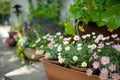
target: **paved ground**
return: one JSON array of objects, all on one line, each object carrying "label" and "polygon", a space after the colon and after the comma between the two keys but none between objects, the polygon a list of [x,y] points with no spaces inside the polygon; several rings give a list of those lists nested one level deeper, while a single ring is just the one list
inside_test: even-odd
[{"label": "paved ground", "polygon": [[10,47],[5,44],[5,40],[7,36],[8,38],[8,31],[10,30],[10,26],[0,26],[0,80],[3,80],[4,73],[5,74],[8,72],[13,70],[22,66],[21,61],[20,61],[15,53],[17,53],[15,51],[15,47]]},{"label": "paved ground", "polygon": [[[5,44],[5,40],[7,36],[8,38],[8,31],[10,30],[10,26],[0,26],[0,80],[5,80],[3,79],[8,80],[47,80],[47,77],[46,77],[42,63],[38,62],[32,62],[32,64],[27,64],[23,61],[19,60],[16,54],[15,47],[10,47]],[[5,75],[5,79],[4,77]]]}]

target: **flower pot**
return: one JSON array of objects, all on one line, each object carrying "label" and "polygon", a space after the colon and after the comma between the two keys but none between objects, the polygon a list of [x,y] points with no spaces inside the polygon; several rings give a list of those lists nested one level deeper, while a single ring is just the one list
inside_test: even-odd
[{"label": "flower pot", "polygon": [[[43,57],[43,54],[39,55],[36,55],[35,52],[37,50],[29,48],[25,48],[24,51],[24,53],[29,60],[38,60]],[[32,55],[34,55],[34,58],[32,58]]]},{"label": "flower pot", "polygon": [[99,73],[100,73],[98,69],[90,68],[81,68],[71,65],[68,66],[71,68],[71,69],[83,72],[86,72],[87,69],[91,69],[92,70],[94,75],[99,75]]},{"label": "flower pot", "polygon": [[119,33],[120,29],[120,28],[117,29],[112,31],[107,28],[106,26],[98,27],[96,23],[92,22],[89,22],[86,26],[86,23],[85,25],[82,21],[77,24],[76,25],[76,30],[78,35],[83,36],[81,35],[92,34],[90,33],[95,32],[97,34],[102,34],[106,36],[108,36],[112,34],[118,34],[119,38],[120,36],[120,31]]},{"label": "flower pot", "polygon": [[45,61],[49,62],[54,64],[61,65],[58,61],[56,61],[44,58]]},{"label": "flower pot", "polygon": [[100,80],[98,76],[94,75],[90,76],[90,77],[86,75],[86,73],[74,70],[66,68],[63,67],[58,65],[54,64],[51,63],[46,61],[47,60],[41,59],[42,64],[43,63],[47,77],[48,77],[48,80]]},{"label": "flower pot", "polygon": [[70,68],[74,70],[85,72],[86,72],[87,68],[81,68],[71,65],[69,65]]}]

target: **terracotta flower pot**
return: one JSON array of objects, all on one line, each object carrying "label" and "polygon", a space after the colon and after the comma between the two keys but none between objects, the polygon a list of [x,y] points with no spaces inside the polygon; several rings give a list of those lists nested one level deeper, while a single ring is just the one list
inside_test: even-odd
[{"label": "terracotta flower pot", "polygon": [[85,72],[86,72],[87,68],[81,68],[71,65],[69,65],[70,68],[74,70]]},{"label": "terracotta flower pot", "polygon": [[58,65],[54,64],[51,63],[46,61],[47,60],[41,59],[42,64],[43,63],[47,77],[48,77],[48,80],[100,80],[98,76],[93,75],[89,77],[89,76],[86,75],[86,73],[74,70],[66,68],[63,67]]},{"label": "terracotta flower pot", "polygon": [[98,69],[90,68],[81,68],[71,65],[68,66],[71,68],[71,69],[83,72],[86,72],[87,69],[91,69],[92,70],[94,75],[99,75],[99,73],[100,73]]},{"label": "terracotta flower pot", "polygon": [[61,65],[58,61],[55,61],[44,58],[45,61],[49,62],[54,64]]},{"label": "terracotta flower pot", "polygon": [[[35,54],[36,50],[34,49],[29,48],[25,48],[24,51],[24,53],[29,60],[38,60],[43,57],[43,54],[39,55],[37,55]],[[34,55],[34,58],[32,58],[32,55]]]}]

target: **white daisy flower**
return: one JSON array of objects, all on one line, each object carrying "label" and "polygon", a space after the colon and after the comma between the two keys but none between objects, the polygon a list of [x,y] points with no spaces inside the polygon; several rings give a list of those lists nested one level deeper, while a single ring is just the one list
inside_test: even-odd
[{"label": "white daisy flower", "polygon": [[77,50],[81,50],[82,48],[83,47],[78,47]]},{"label": "white daisy flower", "polygon": [[62,51],[62,47],[60,46],[58,46],[57,50],[58,52]]},{"label": "white daisy flower", "polygon": [[76,47],[81,47],[83,45],[80,43],[76,45],[78,46]]},{"label": "white daisy flower", "polygon": [[75,35],[74,38],[75,42],[76,41],[80,40],[79,36],[77,35]]},{"label": "white daisy flower", "polygon": [[45,58],[49,58],[50,57],[50,53],[45,53]]},{"label": "white daisy flower", "polygon": [[66,59],[60,58],[59,57],[59,61],[58,59],[59,63],[61,63],[62,64],[65,60]]},{"label": "white daisy flower", "polygon": [[78,57],[77,56],[73,56],[73,60],[76,61],[78,60]]},{"label": "white daisy flower", "polygon": [[35,43],[37,43],[41,41],[41,38],[40,38],[36,40]]},{"label": "white daisy flower", "polygon": [[81,66],[83,67],[87,67],[87,63],[86,62],[82,62]]},{"label": "white daisy flower", "polygon": [[70,50],[70,47],[68,46],[66,47],[65,48],[66,51]]}]

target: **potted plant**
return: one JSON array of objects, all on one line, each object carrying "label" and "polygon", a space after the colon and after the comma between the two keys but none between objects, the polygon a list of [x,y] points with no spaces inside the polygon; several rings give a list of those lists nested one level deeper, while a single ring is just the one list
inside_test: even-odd
[{"label": "potted plant", "polygon": [[77,20],[77,24],[76,26],[78,30],[80,35],[85,35],[83,34],[91,33],[93,31],[97,33],[95,34],[99,34],[102,33],[106,35],[110,34],[111,36],[111,32],[114,33],[118,33],[119,35],[120,24],[119,19],[120,15],[118,11],[119,11],[120,3],[120,1],[118,0],[110,1],[112,0],[93,0],[95,1],[91,0],[90,1],[84,0],[75,0],[74,4],[70,6],[70,11],[73,17]]},{"label": "potted plant", "polygon": [[[97,34],[93,32],[92,34],[87,34],[82,36],[83,41],[78,41],[80,40],[79,36],[76,35],[73,37],[64,38],[63,36],[62,41],[62,43],[55,42],[53,46],[54,46],[54,47],[50,50],[52,51],[52,54],[51,54],[44,56],[49,58],[51,57],[57,59],[60,64],[64,64],[61,66],[61,65],[59,66],[55,64],[50,63],[42,59],[42,61],[44,65],[46,73],[49,79],[64,80],[68,80],[73,79],[81,80],[79,79],[85,80],[89,78],[89,79],[94,80],[99,80],[99,78],[103,80],[110,79],[114,79],[119,80],[120,78],[120,74],[119,76],[120,70],[119,66],[120,66],[119,58],[120,56],[119,51],[120,39],[118,36],[118,34],[114,34],[110,36],[105,36],[101,34],[97,35]],[[63,74],[62,73],[64,70],[64,76],[65,74],[67,78],[61,78],[61,77],[57,75]],[[56,72],[54,71],[59,71],[58,74],[54,74],[54,77],[51,72],[48,71]],[[76,69],[78,68],[81,68],[85,69],[85,71],[83,72],[80,71],[80,69]],[[94,73],[93,69],[99,71],[98,74]],[[100,76],[91,76],[92,74],[93,73]],[[74,74],[74,76],[70,77],[70,79],[68,75],[72,75],[70,74]],[[78,67],[76,68],[71,67],[70,68],[70,64],[71,66]],[[83,77],[80,77],[80,75],[84,75],[84,79]],[[112,41],[108,39],[112,38]],[[58,44],[58,46],[56,46],[54,45]],[[66,68],[63,68],[63,66],[66,67]],[[72,42],[71,40],[73,38]],[[47,51],[47,50],[48,49],[44,50]],[[52,49],[56,49],[54,50],[52,50]],[[67,67],[69,69],[66,69]],[[87,77],[90,76],[92,77]],[[49,65],[49,69],[48,67]],[[72,72],[71,70],[72,68]],[[49,50],[48,51],[49,53]],[[59,69],[60,67],[60,70]],[[59,73],[60,71],[60,74]],[[85,72],[87,73],[84,73]]]}]

